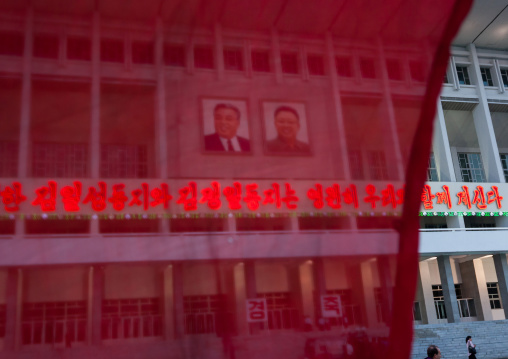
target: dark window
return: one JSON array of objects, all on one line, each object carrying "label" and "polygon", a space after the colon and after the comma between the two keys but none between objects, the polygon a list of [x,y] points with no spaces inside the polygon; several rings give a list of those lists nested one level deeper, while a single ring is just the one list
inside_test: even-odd
[{"label": "dark window", "polygon": [[374,216],[364,217],[360,216],[356,218],[357,224],[358,229],[387,229],[396,228],[398,218],[390,216]]},{"label": "dark window", "polygon": [[488,68],[480,68],[481,72],[482,79],[484,87],[485,86],[493,86],[493,82],[490,69]]},{"label": "dark window", "polygon": [[464,85],[469,85],[471,84],[468,72],[467,66],[456,66],[457,73],[459,82],[459,84]]},{"label": "dark window", "polygon": [[33,54],[34,57],[53,59],[58,59],[59,55],[59,39],[57,35],[34,35]]},{"label": "dark window", "polygon": [[420,303],[418,302],[414,302],[413,305],[413,320],[417,321],[421,321],[422,319],[420,307]]},{"label": "dark window", "polygon": [[307,59],[307,63],[310,76],[311,75],[325,75],[324,64],[323,56],[319,55],[308,54]]},{"label": "dark window", "polygon": [[24,37],[22,33],[10,32],[0,32],[0,55],[5,55],[22,56],[24,51]]},{"label": "dark window", "polygon": [[186,63],[186,50],[184,45],[164,45],[164,62],[166,65],[178,67],[185,67]]},{"label": "dark window", "polygon": [[440,229],[447,228],[446,218],[441,216],[432,216],[428,217],[420,217],[420,228],[425,229]]},{"label": "dark window", "polygon": [[19,146],[17,142],[0,142],[0,177],[17,177],[18,153],[18,148]]},{"label": "dark window", "polygon": [[221,218],[172,218],[170,221],[170,231],[173,232],[218,232],[225,231],[225,220]]},{"label": "dark window", "polygon": [[32,177],[73,177],[78,178],[87,176],[88,158],[88,146],[85,144],[72,144],[50,143],[34,143],[32,149]]},{"label": "dark window", "polygon": [[465,227],[468,228],[492,228],[496,227],[495,221],[494,217],[490,217],[469,216],[465,217],[464,216]]},{"label": "dark window", "polygon": [[349,164],[352,178],[357,180],[362,179],[364,179],[364,172],[363,167],[362,152],[359,150],[350,150],[348,153],[349,160]]},{"label": "dark window", "polygon": [[252,63],[252,70],[256,72],[270,72],[270,60],[269,51],[257,50],[253,51],[252,51],[251,55]]},{"label": "dark window", "polygon": [[500,157],[503,170],[505,178],[505,181],[508,182],[508,154],[500,154]]},{"label": "dark window", "polygon": [[500,309],[503,307],[502,306],[499,293],[499,287],[497,282],[490,282],[492,283],[487,283],[487,288],[490,301],[491,310],[492,309]]},{"label": "dark window", "polygon": [[145,145],[123,145],[101,144],[101,176],[107,178],[146,178],[148,174],[148,165],[147,150]]},{"label": "dark window", "polygon": [[367,156],[370,174],[371,179],[376,180],[389,180],[385,156],[385,154],[381,151],[368,151]]},{"label": "dark window", "polygon": [[266,299],[268,315],[268,320],[262,324],[262,329],[278,330],[281,329],[294,329],[299,328],[301,323],[299,310],[295,306],[295,301],[291,299],[291,294],[288,292],[274,292],[272,293],[258,293],[257,297]]},{"label": "dark window", "polygon": [[388,77],[390,80],[394,80],[399,81],[403,80],[401,64],[399,60],[393,59],[387,59],[386,61]]},{"label": "dark window", "polygon": [[443,79],[443,83],[448,84],[446,83],[450,83],[449,82],[448,78],[447,73],[445,73]]},{"label": "dark window", "polygon": [[502,69],[500,70],[503,83],[504,87],[508,87],[508,69]]},{"label": "dark window", "polygon": [[289,218],[277,218],[259,217],[251,218],[247,217],[245,218],[237,218],[236,223],[237,231],[280,231],[289,230]]},{"label": "dark window", "polygon": [[28,234],[84,234],[89,233],[90,222],[89,220],[67,219],[25,219],[25,233]]},{"label": "dark window", "polygon": [[299,74],[298,55],[295,53],[281,53],[281,63],[282,71],[283,73],[292,74]]},{"label": "dark window", "polygon": [[154,64],[154,47],[153,43],[145,42],[132,42],[132,62],[135,64]]},{"label": "dark window", "polygon": [[224,66],[226,70],[232,70],[243,71],[244,67],[243,62],[243,56],[242,49],[224,49],[223,53],[224,59]]},{"label": "dark window", "polygon": [[225,300],[224,295],[192,295],[192,296],[183,296],[184,316],[184,330],[185,334],[198,334],[215,333],[220,335],[222,327],[221,325],[225,319],[222,315],[230,316],[230,313],[225,313],[220,309],[224,306]]},{"label": "dark window", "polygon": [[99,220],[99,229],[100,233],[154,233],[158,232],[158,219],[142,219],[132,218],[128,219],[124,218],[125,219],[103,219]]},{"label": "dark window", "polygon": [[426,79],[426,66],[422,62],[414,61],[410,61],[409,63],[409,67],[412,80],[416,81],[417,82],[424,82]]},{"label": "dark window", "polygon": [[196,68],[211,69],[215,68],[214,67],[214,58],[213,49],[209,47],[197,47],[195,48],[194,49],[194,64]]},{"label": "dark window", "polygon": [[463,299],[462,290],[461,284],[455,284],[455,290],[456,298],[459,299]]},{"label": "dark window", "polygon": [[86,38],[79,38],[69,37],[67,40],[67,58],[73,60],[80,60],[91,61],[91,41]]},{"label": "dark window", "polygon": [[299,227],[300,230],[331,230],[350,229],[350,222],[349,217],[321,217],[323,216],[316,217],[298,217]]},{"label": "dark window", "polygon": [[481,154],[479,153],[458,153],[459,165],[462,177],[463,182],[485,182],[485,176],[482,163]]},{"label": "dark window", "polygon": [[347,57],[337,57],[336,60],[336,69],[338,76],[343,77],[353,77],[352,63],[351,58]]},{"label": "dark window", "polygon": [[10,235],[15,234],[15,222],[16,221],[12,220],[2,219],[4,220],[0,220],[0,235]]},{"label": "dark window", "polygon": [[125,58],[124,51],[124,41],[115,39],[101,39],[101,61],[108,62],[123,63]]},{"label": "dark window", "polygon": [[429,162],[427,172],[427,181],[439,181],[438,173],[434,155],[435,154],[431,153],[429,158]]},{"label": "dark window", "polygon": [[377,77],[374,59],[368,58],[364,58],[360,59],[360,69],[362,77],[372,79]]}]

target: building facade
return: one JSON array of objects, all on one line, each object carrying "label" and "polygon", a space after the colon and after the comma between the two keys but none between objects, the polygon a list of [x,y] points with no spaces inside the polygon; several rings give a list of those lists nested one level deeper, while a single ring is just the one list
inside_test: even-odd
[{"label": "building facade", "polygon": [[[306,340],[324,332],[336,335],[365,333],[373,348],[387,336],[392,309],[399,240],[396,229],[401,218],[405,175],[432,59],[432,40],[418,47],[358,40],[353,46],[334,34],[349,30],[331,14],[318,13],[329,20],[331,31],[316,30],[309,36],[296,35],[290,20],[291,8],[277,15],[280,4],[267,12],[277,25],[258,32],[246,17],[243,22],[229,15],[233,7],[213,5],[208,12],[224,11],[193,27],[186,23],[195,11],[168,1],[158,9],[139,5],[120,17],[115,2],[103,2],[98,10],[86,2],[61,12],[56,5],[35,2],[32,7],[9,2],[4,7],[0,31],[0,127],[0,192],[2,196],[0,259],[0,349],[10,358],[25,358],[36,352],[49,359],[59,353],[75,357],[224,357],[229,349],[252,357],[267,356],[262,343],[273,341],[272,356],[304,355]],[[438,105],[426,200],[422,199],[419,279],[413,314],[416,326],[504,319],[508,303],[505,210],[508,143],[504,143],[508,108],[508,52],[470,46],[454,46]],[[327,316],[323,298],[340,298],[340,315]],[[223,145],[212,138],[233,129],[237,138]],[[277,116],[282,112],[294,119],[281,124]],[[283,144],[284,133],[297,141]]]}]

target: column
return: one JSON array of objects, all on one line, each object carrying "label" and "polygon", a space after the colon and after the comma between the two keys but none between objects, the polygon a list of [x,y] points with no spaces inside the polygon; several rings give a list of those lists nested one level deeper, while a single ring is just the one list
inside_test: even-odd
[{"label": "column", "polygon": [[368,322],[367,316],[369,312],[367,309],[367,302],[366,304],[364,289],[362,273],[362,263],[356,263],[347,266],[346,270],[346,274],[348,279],[348,283],[351,289],[352,293],[352,304],[358,306],[360,318],[356,315],[358,314],[355,310],[354,315],[354,322],[350,321],[348,325],[355,325],[366,326]]},{"label": "column", "polygon": [[390,258],[386,256],[377,257],[377,268],[380,282],[383,317],[386,321],[386,325],[390,325],[393,311],[393,292],[394,284],[391,272],[390,265]]},{"label": "column", "polygon": [[237,323],[236,316],[237,318],[236,303],[235,276],[235,264],[231,263],[218,263],[215,265],[219,266],[218,276],[217,280],[219,287],[219,293],[225,296],[225,298],[221,308],[221,321],[222,329],[220,332],[226,337],[230,337],[237,334],[238,332],[236,324]]},{"label": "column", "polygon": [[172,268],[173,295],[173,311],[174,323],[173,321],[174,329],[174,338],[179,339],[184,336],[184,312],[183,289],[183,263],[173,263]]},{"label": "column", "polygon": [[[92,24],[91,64],[92,65],[91,88],[91,109],[89,150],[90,160],[90,177],[96,179],[100,178],[100,148],[101,144],[100,137],[100,100],[101,92],[100,59],[100,15],[97,8],[93,15]],[[90,235],[96,235],[99,233],[99,219],[92,219],[90,222]]]},{"label": "column", "polygon": [[[246,299],[250,299],[257,298],[256,278],[255,267],[255,263],[252,259],[247,261],[245,261],[244,270],[245,277]],[[260,329],[260,323],[247,323],[249,328],[249,334],[255,334],[259,333]]]},{"label": "column", "polygon": [[21,343],[21,322],[22,300],[22,273],[21,269],[13,268],[9,268],[7,275],[6,302],[6,317],[5,330],[6,330],[4,342],[4,348],[9,351],[18,349]]},{"label": "column", "polygon": [[288,282],[291,301],[294,305],[297,311],[296,319],[296,323],[291,323],[296,326],[296,328],[301,330],[303,327],[303,300],[301,280],[300,271],[300,262],[293,262],[288,264],[286,268],[287,270]]},{"label": "column", "polygon": [[214,27],[215,47],[215,57],[217,72],[218,80],[220,81],[224,79],[225,68],[224,65],[223,40],[222,42],[222,28],[220,24],[216,23]]},{"label": "column", "polygon": [[419,261],[418,281],[418,291],[422,294],[423,300],[423,306],[420,306],[422,318],[422,321],[427,324],[434,324],[438,323],[436,311],[434,301],[432,289],[432,285],[428,261],[425,260],[420,262]]},{"label": "column", "polygon": [[245,265],[243,262],[237,264],[234,269],[235,291],[235,297],[236,303],[235,303],[237,315],[236,318],[236,325],[238,329],[238,335],[245,335],[249,334],[249,329],[247,321],[246,297],[246,284]]},{"label": "column", "polygon": [[314,289],[314,318],[313,322],[315,326],[318,322],[318,319],[322,317],[321,296],[326,294],[326,284],[324,264],[323,258],[314,258],[312,262],[312,269]]},{"label": "column", "polygon": [[439,256],[437,259],[442,288],[443,292],[444,300],[448,323],[455,323],[460,322],[460,318],[455,290],[450,260],[450,256]]},{"label": "column", "polygon": [[508,266],[507,257],[505,253],[499,253],[493,255],[494,264],[498,281],[500,295],[504,312],[505,314],[505,318],[508,318]]},{"label": "column", "polygon": [[89,322],[89,327],[91,327],[91,332],[90,343],[93,345],[100,345],[102,341],[102,304],[104,297],[104,291],[105,279],[104,272],[105,268],[102,266],[93,266],[91,269],[91,275],[90,277],[91,283],[90,287],[91,291],[90,299],[91,297],[90,314],[91,322]]},{"label": "column", "polygon": [[490,306],[490,302],[486,285],[486,279],[482,259],[475,259],[460,264],[461,274],[463,281],[462,285],[463,289],[463,293],[471,293],[474,300],[478,320],[488,321],[489,320],[493,320],[492,312]]},{"label": "column", "polygon": [[362,262],[360,266],[361,274],[361,281],[363,293],[364,306],[366,315],[365,325],[370,328],[374,327],[378,325],[378,321],[375,298],[374,287],[373,268],[374,260],[367,260],[369,261]]},{"label": "column", "polygon": [[274,28],[272,28],[271,33],[271,42],[272,48],[271,46],[272,58],[272,65],[275,75],[277,84],[281,84],[283,81],[283,77],[281,61],[281,56],[279,38],[278,31]]},{"label": "column", "polygon": [[486,95],[482,80],[478,58],[475,45],[471,43],[468,47],[472,64],[470,67],[472,71],[471,77],[474,84],[476,84],[476,88],[479,99],[479,103],[473,111],[473,116],[475,128],[477,135],[487,182],[491,182],[504,183],[504,176],[499,155],[499,150],[497,145]]},{"label": "column", "polygon": [[168,340],[174,337],[173,314],[172,309],[174,305],[173,300],[173,280],[172,265],[168,265],[162,268],[162,289],[163,293],[162,300],[162,314],[163,336],[164,340]]}]

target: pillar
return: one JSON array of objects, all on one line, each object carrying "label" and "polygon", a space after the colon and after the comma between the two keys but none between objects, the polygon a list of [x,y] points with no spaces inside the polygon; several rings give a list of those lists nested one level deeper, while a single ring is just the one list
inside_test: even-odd
[{"label": "pillar", "polygon": [[6,303],[6,316],[4,346],[5,350],[15,350],[19,348],[21,341],[21,322],[22,300],[22,273],[21,269],[13,268],[9,268],[7,274]]},{"label": "pillar", "polygon": [[475,305],[478,320],[488,321],[493,319],[486,283],[486,279],[482,259],[475,259],[467,262],[460,263],[461,274],[463,281],[462,287],[465,293],[472,293]]},{"label": "pillar", "polygon": [[419,261],[418,281],[418,289],[422,294],[424,305],[420,307],[422,317],[422,321],[427,324],[434,324],[438,323],[437,316],[434,304],[434,300],[433,296],[431,279],[428,261],[425,260],[420,262]]},{"label": "pillar", "polygon": [[183,263],[175,263],[172,265],[173,299],[173,316],[174,320],[173,324],[174,326],[174,338],[179,339],[184,336],[184,326],[185,324],[184,319],[183,276]]},{"label": "pillar", "polygon": [[450,256],[439,256],[437,259],[443,294],[448,323],[455,323],[460,322],[460,317],[455,290],[450,260]]},{"label": "pillar", "polygon": [[105,283],[104,268],[103,266],[93,266],[91,269],[91,286],[90,284],[91,290],[90,296],[91,300],[90,311],[90,317],[91,321],[88,326],[91,327],[91,334],[90,343],[93,345],[100,345],[102,341],[102,304],[104,297],[104,287]]},{"label": "pillar", "polygon": [[508,318],[508,264],[507,257],[505,253],[498,253],[493,256],[494,263],[497,277],[498,281],[499,290],[503,308],[505,314],[505,318]]}]

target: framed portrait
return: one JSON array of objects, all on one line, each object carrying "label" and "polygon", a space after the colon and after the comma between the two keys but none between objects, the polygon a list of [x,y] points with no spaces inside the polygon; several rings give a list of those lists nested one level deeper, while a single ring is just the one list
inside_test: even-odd
[{"label": "framed portrait", "polygon": [[311,148],[307,123],[305,103],[299,102],[263,101],[262,106],[264,133],[264,145],[265,153],[271,155],[282,155],[305,156],[311,155]]},{"label": "framed portrait", "polygon": [[251,149],[250,136],[247,106],[247,101],[242,99],[214,98],[201,98],[203,150],[207,153],[224,154],[251,154]]}]

